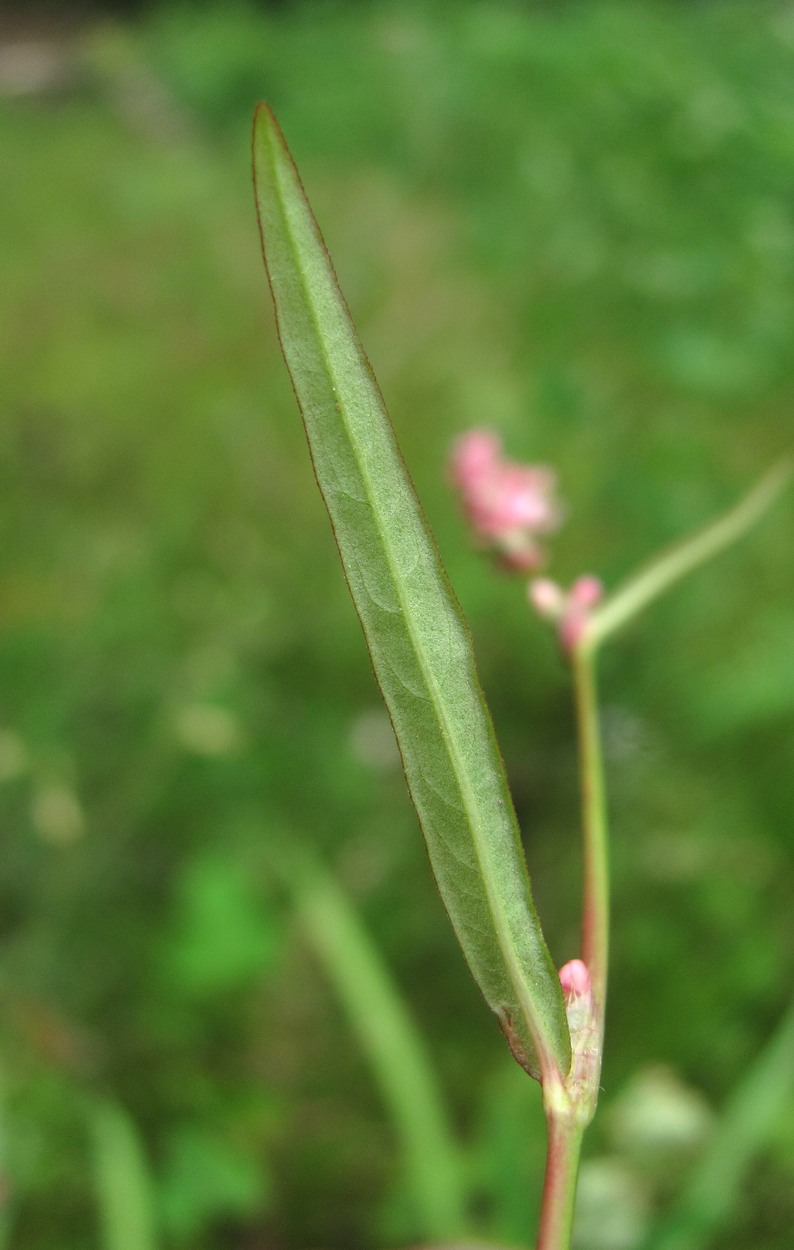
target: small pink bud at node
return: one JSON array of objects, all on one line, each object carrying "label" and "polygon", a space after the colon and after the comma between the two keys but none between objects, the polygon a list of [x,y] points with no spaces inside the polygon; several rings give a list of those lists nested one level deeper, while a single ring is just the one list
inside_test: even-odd
[{"label": "small pink bud at node", "polygon": [[559,972],[559,977],[565,998],[575,996],[584,996],[592,993],[591,979],[587,967],[581,959],[574,959],[563,965]]},{"label": "small pink bud at node", "polygon": [[571,1039],[572,1061],[566,1084],[569,1093],[582,1108],[586,1123],[592,1115],[597,1097],[601,1058],[600,1053],[600,1032],[598,1022],[598,1011],[593,992],[589,970],[582,960],[574,959],[565,964],[560,970],[559,975],[564,997],[566,1013]]},{"label": "small pink bud at node", "polygon": [[530,583],[528,592],[530,602],[540,616],[556,622],[559,640],[564,652],[569,655],[580,641],[586,629],[590,611],[603,598],[603,588],[599,579],[592,575],[588,574],[577,579],[566,593],[557,584],[545,578],[536,579]]}]

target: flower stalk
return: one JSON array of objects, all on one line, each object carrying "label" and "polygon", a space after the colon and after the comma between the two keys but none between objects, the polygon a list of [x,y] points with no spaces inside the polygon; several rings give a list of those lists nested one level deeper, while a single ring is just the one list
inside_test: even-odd
[{"label": "flower stalk", "polygon": [[583,1132],[596,1110],[603,1045],[609,954],[609,849],[603,759],[598,711],[595,659],[600,645],[678,580],[741,538],[769,509],[792,477],[791,464],[785,463],[771,470],[739,504],[718,520],[659,557],[623,585],[615,594],[601,604],[600,582],[588,575],[577,580],[567,593],[545,577],[529,583],[529,599],[538,614],[556,622],[561,649],[570,662],[574,686],[580,760],[583,848],[582,960],[573,960],[560,971],[572,1043],[572,1067],[567,1077],[544,1082],[544,1103],[548,1132],[547,1160],[537,1250],[569,1250]]},{"label": "flower stalk", "polygon": [[[582,957],[565,965],[560,972],[571,1042],[571,1068],[565,1074],[549,1059],[543,1066],[542,1081],[548,1145],[537,1250],[567,1250],[570,1244],[582,1137],[596,1110],[603,1046],[609,955],[609,852],[603,757],[597,699],[596,656],[601,644],[677,581],[743,536],[774,502],[792,476],[791,464],[775,466],[740,503],[718,520],[676,546],[639,571],[604,602],[602,583],[590,573],[578,578],[567,591],[546,576],[532,578],[526,592],[537,614],[555,624],[562,653],[570,664],[573,679],[580,763],[583,849]],[[521,466],[502,457],[500,441],[488,431],[478,430],[460,438],[452,457],[452,478],[461,495],[464,511],[480,544],[498,553],[502,563],[516,573],[537,573],[545,554],[538,542],[559,525],[562,511],[554,495],[555,481],[552,471],[542,466]]]}]

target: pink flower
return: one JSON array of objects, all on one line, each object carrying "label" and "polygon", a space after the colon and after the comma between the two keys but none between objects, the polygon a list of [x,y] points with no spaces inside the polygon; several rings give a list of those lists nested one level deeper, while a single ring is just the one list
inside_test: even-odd
[{"label": "pink flower", "polygon": [[587,967],[581,959],[574,959],[565,964],[559,971],[559,976],[564,996],[567,1002],[575,997],[583,997],[592,994],[591,979]]},{"label": "pink flower", "polygon": [[601,1061],[597,1005],[594,998],[589,970],[582,960],[574,959],[565,964],[559,971],[571,1039],[572,1061],[567,1083],[569,1092],[576,1100],[587,1099],[594,1101],[597,1095]]},{"label": "pink flower", "polygon": [[529,584],[528,593],[530,602],[540,616],[557,623],[559,640],[564,651],[569,654],[581,639],[591,611],[603,597],[603,586],[597,577],[588,574],[578,578],[566,593],[556,582],[546,578],[536,578]]},{"label": "pink flower", "polygon": [[500,439],[489,430],[473,430],[460,438],[454,446],[451,458],[451,477],[460,494],[465,514],[479,541],[497,551],[506,565],[515,570],[534,571],[543,563],[543,553],[535,538],[551,532],[559,526],[561,518],[560,507],[555,498],[556,479],[552,471],[542,466],[522,465],[502,457]]}]

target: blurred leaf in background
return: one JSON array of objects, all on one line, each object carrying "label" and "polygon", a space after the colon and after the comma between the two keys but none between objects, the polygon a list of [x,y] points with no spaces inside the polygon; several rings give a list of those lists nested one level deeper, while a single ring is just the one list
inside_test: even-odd
[{"label": "blurred leaf in background", "polygon": [[[507,1241],[530,1236],[542,1122],[529,1086],[523,1139],[515,1123],[519,1101],[438,903],[308,462],[262,284],[249,172],[250,114],[257,97],[274,104],[298,159],[422,499],[472,630],[526,840],[539,909],[558,964],[577,953],[577,799],[569,689],[550,640],[528,620],[521,593],[471,554],[444,480],[448,442],[472,423],[496,426],[513,456],[556,464],[570,516],[556,544],[554,576],[594,570],[611,586],[638,561],[724,509],[792,443],[794,300],[794,17],[784,0],[684,4],[351,3],[155,5],[131,14],[5,7],[0,22],[0,273],[0,760],[3,1124],[10,1243],[23,1250],[93,1246],[99,1227],[78,1093],[102,1092],[126,1109],[151,1164],[162,1246],[365,1247],[419,1241],[424,1231],[398,1169],[398,1144],[355,1036],[271,876],[270,857],[284,837],[311,842],[349,896],[424,1032],[465,1148],[482,1229]],[[604,1111],[648,1066],[662,1064],[712,1108],[721,1107],[783,1014],[791,978],[794,647],[790,500],[754,536],[645,618],[605,658],[603,683],[615,843],[615,964],[604,1076]],[[794,1142],[784,1125],[771,1135],[721,1247],[784,1250],[790,1243]],[[511,1184],[498,1164],[520,1140],[525,1160]],[[596,1161],[611,1149],[606,1119],[588,1147]]]}]

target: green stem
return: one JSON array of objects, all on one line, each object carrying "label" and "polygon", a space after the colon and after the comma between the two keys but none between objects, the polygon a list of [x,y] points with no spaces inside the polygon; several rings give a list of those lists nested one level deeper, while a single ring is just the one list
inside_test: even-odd
[{"label": "green stem", "polygon": [[792,479],[792,463],[788,460],[777,465],[732,509],[714,522],[664,553],[634,575],[620,587],[599,607],[592,612],[587,625],[587,645],[594,649],[683,577],[743,537],[774,503]]},{"label": "green stem", "polygon": [[548,1132],[547,1162],[537,1250],[569,1250],[580,1152],[584,1129],[596,1109],[603,1042],[609,949],[609,859],[603,759],[598,711],[595,657],[599,645],[683,576],[740,538],[767,510],[793,475],[789,463],[774,468],[731,512],[666,553],[637,574],[589,616],[583,633],[570,651],[575,693],[580,760],[583,826],[583,887],[582,958],[590,974],[592,995],[588,1016],[575,1015],[587,1009],[581,1002],[568,1008],[572,1035],[573,1063],[567,1075],[548,1068],[542,1077]]},{"label": "green stem", "polygon": [[574,676],[581,761],[584,852],[584,883],[582,957],[590,972],[597,1005],[602,1040],[608,966],[609,906],[608,843],[602,756],[598,715],[594,657],[601,644],[681,578],[741,538],[769,509],[792,478],[792,463],[786,460],[772,469],[733,509],[694,535],[683,541],[639,571],[589,615],[583,634],[572,649],[571,659]]},{"label": "green stem", "polygon": [[571,652],[580,755],[583,821],[583,891],[582,958],[590,973],[592,992],[589,1017],[574,1024],[574,1016],[568,1013],[572,1031],[573,1059],[570,1073],[544,1072],[543,1089],[548,1134],[547,1159],[537,1250],[569,1250],[583,1131],[594,1114],[597,1098],[603,1040],[609,945],[609,889],[608,844],[603,765],[593,650],[584,636]]},{"label": "green stem", "polygon": [[608,970],[609,940],[609,858],[603,761],[597,699],[594,650],[584,638],[573,650],[571,658],[574,682],[580,757],[583,834],[583,890],[582,957],[590,973],[602,1034]]},{"label": "green stem", "polygon": [[580,1154],[584,1125],[547,1103],[547,1157],[537,1246],[537,1250],[568,1250],[572,1228]]}]

